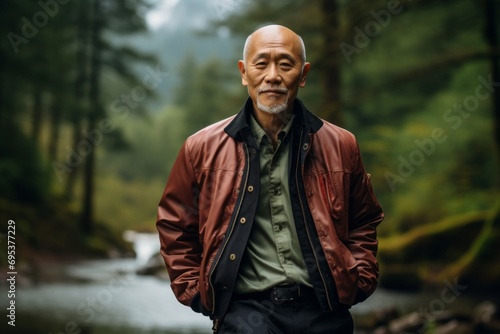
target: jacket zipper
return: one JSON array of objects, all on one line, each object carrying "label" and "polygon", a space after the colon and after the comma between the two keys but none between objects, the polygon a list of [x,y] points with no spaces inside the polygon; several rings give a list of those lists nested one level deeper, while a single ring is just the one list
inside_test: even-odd
[{"label": "jacket zipper", "polygon": [[[326,293],[328,304],[331,310],[333,310],[329,295],[329,290],[325,282],[324,276],[320,266],[317,258],[316,251],[312,247],[312,251],[315,258],[316,264],[322,280]],[[311,240],[310,233],[307,222],[307,218],[305,212],[302,196],[301,196],[299,192],[299,200],[302,213],[307,234],[311,248],[313,244]],[[297,176],[299,172],[300,167],[300,173],[302,173],[302,177],[304,177],[302,170],[302,166],[300,162],[301,161],[300,157],[302,146],[303,130],[301,130],[298,155],[296,173],[295,177],[296,179],[296,183],[298,184]]]},{"label": "jacket zipper", "polygon": [[[217,258],[212,267],[208,278],[211,290],[212,296],[212,314],[215,313],[215,293],[212,281],[212,276],[218,264],[226,246],[227,246],[229,240],[236,224],[236,221],[240,211],[244,197],[244,192],[247,186],[249,176],[250,162],[249,152],[246,143],[243,143],[245,151],[246,161],[246,169],[245,174],[246,174],[242,188],[239,189],[243,192],[242,196],[238,204],[237,210],[234,216],[234,220],[232,221],[231,226],[229,233],[225,238],[225,242],[220,251]],[[214,325],[214,327],[218,326],[219,322],[216,318]]]}]

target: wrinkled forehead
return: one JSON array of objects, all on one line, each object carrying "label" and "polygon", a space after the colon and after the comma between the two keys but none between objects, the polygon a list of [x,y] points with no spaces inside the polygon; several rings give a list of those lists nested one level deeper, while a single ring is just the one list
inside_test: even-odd
[{"label": "wrinkled forehead", "polygon": [[269,54],[273,52],[279,52],[279,54],[288,54],[293,57],[300,59],[301,57],[302,48],[299,36],[293,32],[293,31],[278,27],[274,27],[256,31],[255,33],[250,36],[247,48],[248,55],[247,53],[248,58],[252,58],[258,54]]}]

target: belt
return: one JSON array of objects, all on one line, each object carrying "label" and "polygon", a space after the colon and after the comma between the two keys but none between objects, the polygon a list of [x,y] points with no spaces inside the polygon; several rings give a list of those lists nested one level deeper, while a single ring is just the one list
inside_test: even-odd
[{"label": "belt", "polygon": [[242,294],[235,295],[235,299],[271,300],[272,302],[277,304],[290,303],[314,299],[316,296],[314,289],[310,287],[300,284],[288,284],[286,285],[279,285],[266,290]]}]

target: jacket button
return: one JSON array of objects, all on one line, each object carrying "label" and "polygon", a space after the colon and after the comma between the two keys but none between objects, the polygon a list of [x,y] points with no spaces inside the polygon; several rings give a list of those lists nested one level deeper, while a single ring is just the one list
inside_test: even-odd
[{"label": "jacket button", "polygon": [[234,254],[230,254],[230,260],[233,261],[236,259],[236,255]]},{"label": "jacket button", "polygon": [[246,218],[244,217],[243,216],[240,220],[241,225],[242,224],[245,224],[246,222]]},{"label": "jacket button", "polygon": [[303,150],[307,150],[309,148],[309,144],[307,143],[306,142],[303,146]]},{"label": "jacket button", "polygon": [[254,188],[253,186],[249,186],[248,188],[248,192],[253,192]]}]

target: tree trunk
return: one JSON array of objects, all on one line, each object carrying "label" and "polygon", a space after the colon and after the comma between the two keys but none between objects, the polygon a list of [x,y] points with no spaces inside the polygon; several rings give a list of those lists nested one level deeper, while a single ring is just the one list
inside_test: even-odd
[{"label": "tree trunk", "polygon": [[49,141],[48,148],[48,155],[50,163],[57,160],[57,156],[58,146],[60,135],[60,131],[62,120],[62,107],[60,97],[55,96],[52,103],[51,114],[51,128]]},{"label": "tree trunk", "polygon": [[[102,107],[100,99],[100,88],[101,62],[102,42],[101,38],[102,26],[102,21],[100,0],[93,0],[93,21],[91,29],[91,52],[90,83],[89,97],[90,103],[90,109],[87,114],[88,118],[87,124],[89,132],[96,128],[98,117],[102,115]],[[94,192],[95,178],[95,160],[97,147],[87,139],[86,141],[90,149],[85,162],[84,168],[83,211],[82,209],[81,225],[82,231],[87,234],[91,234],[93,231]]]},{"label": "tree trunk", "polygon": [[341,102],[340,91],[341,83],[340,60],[339,46],[340,42],[340,22],[339,24],[340,10],[338,0],[322,0],[321,5],[323,13],[324,28],[323,33],[323,57],[321,61],[321,67],[323,70],[323,76],[322,80],[323,84],[324,100],[323,107],[320,115],[327,120],[338,125],[342,125]]},{"label": "tree trunk", "polygon": [[[77,30],[78,32],[77,40],[76,67],[77,71],[74,88],[74,98],[73,112],[71,113],[72,133],[72,146],[70,147],[77,148],[82,138],[81,132],[82,130],[82,121],[86,96],[85,91],[85,84],[88,79],[87,74],[87,70],[88,59],[87,55],[88,29],[88,14],[87,3],[83,1],[80,1]],[[72,172],[68,174],[68,178],[65,187],[64,198],[69,201],[73,199],[76,182],[80,165],[78,165],[73,168]]]},{"label": "tree trunk", "polygon": [[38,143],[40,139],[41,129],[41,124],[43,120],[43,110],[42,91],[39,86],[35,86],[35,89],[33,93],[33,98],[32,121],[32,131],[31,135],[35,143]]},{"label": "tree trunk", "polygon": [[[6,71],[7,71],[6,64],[7,58],[4,53],[3,48],[0,53],[0,127],[7,126],[7,110],[8,106],[6,90],[7,75]],[[4,1],[0,1],[0,18],[5,23],[6,10],[6,6]],[[8,33],[8,27],[4,24],[0,24],[0,30],[1,36],[6,36]]]},{"label": "tree trunk", "polygon": [[[66,201],[71,201],[74,197],[74,191],[78,175],[80,169],[80,165],[75,165],[77,166],[72,167],[72,172],[68,173],[68,177],[65,185],[64,196]],[[78,118],[81,116],[73,115],[74,118],[72,122],[72,143],[71,148],[77,148],[81,140],[81,130],[82,132],[81,120]],[[83,102],[83,99],[78,99],[78,98],[74,100],[78,103],[78,101]],[[74,109],[77,110],[77,108]]]},{"label": "tree trunk", "polygon": [[[500,43],[498,33],[499,28],[496,23],[496,19],[500,14],[500,2],[493,0],[485,0],[485,17],[486,21],[485,30],[485,36],[488,44],[491,50],[498,50]],[[498,157],[500,158],[500,87],[496,86],[492,94],[492,104],[494,128],[494,138],[496,145]],[[500,55],[496,52],[492,52],[490,57],[492,81],[496,83],[500,82]]]}]

